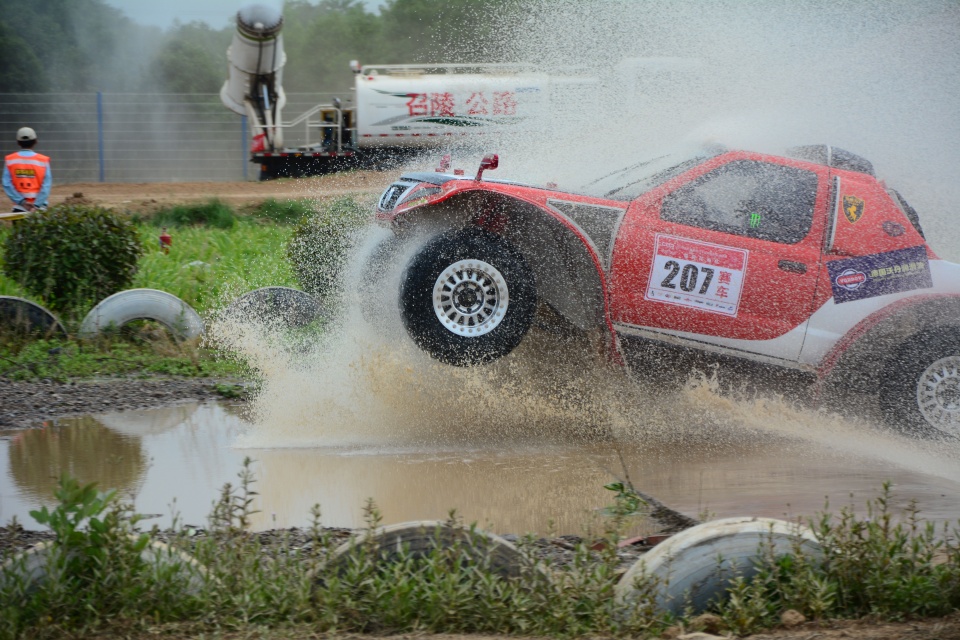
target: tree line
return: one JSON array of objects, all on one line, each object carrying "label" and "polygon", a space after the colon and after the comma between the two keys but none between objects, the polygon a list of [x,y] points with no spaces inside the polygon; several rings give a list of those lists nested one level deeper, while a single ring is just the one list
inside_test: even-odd
[{"label": "tree line", "polygon": [[[0,93],[85,92],[95,91],[136,92],[217,93],[227,76],[227,50],[235,30],[233,16],[225,15],[223,28],[216,28],[200,22],[176,23],[167,29],[136,24],[121,11],[100,0],[44,0],[40,1],[0,0]],[[451,63],[504,62],[511,54],[505,42],[508,28],[522,20],[523,0],[387,0],[378,13],[368,10],[361,0],[286,0],[283,7],[284,23],[283,35],[287,57],[283,85],[288,92],[339,91],[351,85],[350,60],[379,64],[437,62]]]}]

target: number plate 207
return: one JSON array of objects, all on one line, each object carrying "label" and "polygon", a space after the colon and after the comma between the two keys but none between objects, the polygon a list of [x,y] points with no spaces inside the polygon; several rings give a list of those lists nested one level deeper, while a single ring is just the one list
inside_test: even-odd
[{"label": "number plate 207", "polygon": [[650,301],[699,309],[703,311],[736,317],[749,256],[749,251],[661,234],[656,234],[653,261],[645,299]]}]

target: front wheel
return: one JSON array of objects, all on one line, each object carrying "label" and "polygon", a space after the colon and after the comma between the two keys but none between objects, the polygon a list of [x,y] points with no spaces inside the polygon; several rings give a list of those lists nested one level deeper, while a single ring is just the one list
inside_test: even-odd
[{"label": "front wheel", "polygon": [[960,331],[953,329],[943,329],[924,333],[905,343],[887,364],[887,370],[892,373],[884,386],[882,400],[885,412],[894,422],[896,426],[914,435],[960,438]]},{"label": "front wheel", "polygon": [[537,302],[535,278],[521,253],[497,235],[478,229],[467,229],[444,233],[430,241],[410,262],[402,280],[400,298],[401,313],[405,327],[417,345],[436,359],[451,365],[466,366],[487,363],[507,355],[518,345],[532,324]]}]

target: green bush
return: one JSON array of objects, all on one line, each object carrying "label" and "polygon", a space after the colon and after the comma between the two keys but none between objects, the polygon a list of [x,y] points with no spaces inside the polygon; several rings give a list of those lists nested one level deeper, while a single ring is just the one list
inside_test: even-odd
[{"label": "green bush", "polygon": [[297,223],[310,216],[316,214],[316,207],[310,200],[278,200],[270,198],[257,206],[253,213],[256,217],[268,219],[278,223],[287,224]]},{"label": "green bush", "polygon": [[216,199],[204,203],[184,204],[162,209],[156,212],[152,218],[152,223],[156,226],[180,227],[201,225],[224,229],[232,228],[236,221],[236,216],[232,208],[228,204]]},{"label": "green bush", "polygon": [[347,254],[353,244],[358,232],[369,219],[370,215],[366,208],[350,197],[343,197],[321,206],[315,214],[296,227],[287,249],[288,257],[298,281],[305,291],[322,299],[337,291]]},{"label": "green bush", "polygon": [[33,215],[18,223],[7,237],[4,247],[3,272],[31,294],[40,298],[53,309],[60,311],[79,310],[129,286],[137,270],[137,262],[143,251],[138,232],[133,225],[104,208],[61,205]]}]

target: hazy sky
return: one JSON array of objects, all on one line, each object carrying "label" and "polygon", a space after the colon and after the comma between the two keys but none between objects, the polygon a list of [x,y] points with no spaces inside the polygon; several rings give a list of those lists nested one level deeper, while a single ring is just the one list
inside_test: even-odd
[{"label": "hazy sky", "polygon": [[[181,22],[202,21],[215,28],[220,28],[232,22],[236,13],[241,7],[251,4],[264,4],[282,9],[283,0],[162,0],[104,0],[109,4],[122,10],[130,18],[139,24],[169,27],[176,18]],[[364,0],[371,9],[383,4],[384,0]]]}]

